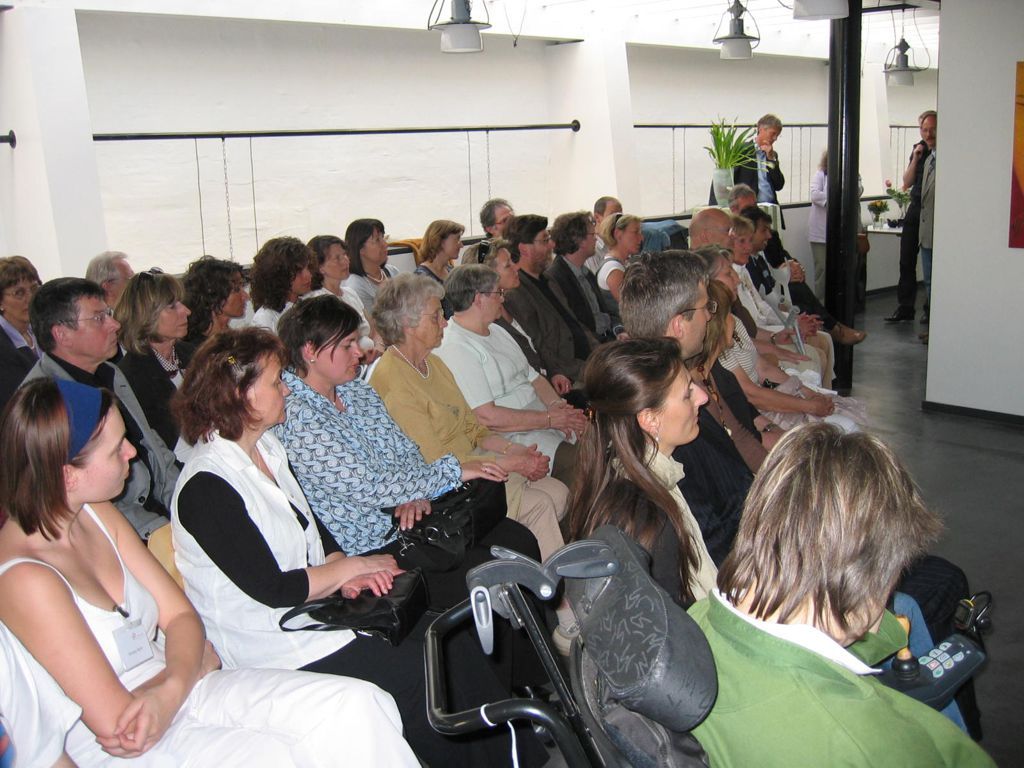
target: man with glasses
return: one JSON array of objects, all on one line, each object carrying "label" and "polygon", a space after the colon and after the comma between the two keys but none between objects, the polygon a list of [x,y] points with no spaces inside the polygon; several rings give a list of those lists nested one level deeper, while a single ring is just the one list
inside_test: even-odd
[{"label": "man with glasses", "polygon": [[[507,229],[507,236],[513,261],[519,262],[521,285],[507,294],[505,305],[511,315],[526,331],[551,377],[560,374],[572,382],[580,381],[585,360],[598,343],[597,338],[577,320],[553,290],[544,272],[551,264],[551,254],[554,245],[547,227],[547,217],[529,214],[512,218]],[[555,387],[561,396],[570,391],[568,386]]]},{"label": "man with glasses", "polygon": [[120,369],[107,362],[117,348],[119,325],[106,301],[103,288],[93,282],[79,278],[58,278],[42,285],[32,300],[29,313],[33,331],[43,352],[41,359],[26,376],[25,381],[44,378],[71,380],[91,386],[108,388],[118,397],[120,412],[125,422],[127,439],[139,453],[130,464],[130,473],[121,495],[113,501],[143,539],[168,522],[168,512],[179,471],[174,455],[150,426],[132,389]]},{"label": "man with glasses", "polygon": [[514,211],[510,203],[502,198],[494,198],[485,202],[480,211],[480,218],[481,224],[489,239],[501,239],[506,237],[506,233],[509,222],[514,215]]},{"label": "man with glasses", "polygon": [[610,341],[625,333],[616,308],[609,307],[593,273],[586,266],[587,260],[594,254],[598,238],[596,234],[596,221],[585,211],[560,215],[554,222],[550,231],[556,255],[554,262],[545,272],[554,293],[569,309],[577,320],[603,342]]},{"label": "man with glasses", "polygon": [[[689,366],[702,350],[707,323],[715,312],[728,310],[707,297],[707,264],[699,256],[689,251],[670,250],[654,254],[641,254],[630,266],[623,281],[620,308],[626,331],[631,338],[654,338],[667,337],[676,339]],[[676,447],[672,457],[686,468],[685,476],[677,484],[697,520],[712,559],[719,567],[730,548],[738,527],[742,506],[753,477],[727,431],[706,406],[699,410],[699,435],[693,442]]]}]

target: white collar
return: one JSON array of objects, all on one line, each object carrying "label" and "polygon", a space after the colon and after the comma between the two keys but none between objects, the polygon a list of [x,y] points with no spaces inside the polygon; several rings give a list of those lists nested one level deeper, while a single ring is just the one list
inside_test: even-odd
[{"label": "white collar", "polygon": [[844,648],[832,638],[817,628],[807,624],[783,624],[757,619],[738,609],[716,588],[711,595],[735,615],[763,632],[811,651],[835,663],[853,673],[861,676],[879,674],[881,670],[870,667]]}]

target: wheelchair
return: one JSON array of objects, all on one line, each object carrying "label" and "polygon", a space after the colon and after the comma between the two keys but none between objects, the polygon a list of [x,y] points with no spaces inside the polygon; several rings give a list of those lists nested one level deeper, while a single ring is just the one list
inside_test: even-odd
[{"label": "wheelchair", "polygon": [[[429,723],[442,734],[458,735],[499,727],[512,720],[527,720],[544,729],[560,751],[569,768],[696,768],[709,766],[707,755],[690,732],[710,712],[717,694],[717,676],[712,653],[700,628],[649,575],[649,557],[639,545],[614,526],[601,526],[589,539],[569,544],[541,564],[521,554],[495,546],[491,552],[497,558],[477,566],[466,575],[471,598],[435,618],[426,635],[427,702]],[[487,704],[477,709],[449,713],[445,680],[444,637],[473,621],[484,652],[492,653],[495,616],[526,632],[550,681],[553,692],[552,702],[530,698],[512,698]],[[981,645],[958,633],[936,648],[955,642],[969,662],[957,665],[956,673],[934,678],[928,665],[935,657],[905,662],[882,677],[883,682],[939,710],[985,661]],[[564,578],[566,595],[580,623],[580,635],[570,651],[567,678],[525,590],[542,601],[554,599]]]}]

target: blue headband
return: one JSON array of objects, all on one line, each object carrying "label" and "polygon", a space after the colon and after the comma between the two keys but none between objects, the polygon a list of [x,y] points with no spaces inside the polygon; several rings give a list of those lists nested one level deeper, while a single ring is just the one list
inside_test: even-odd
[{"label": "blue headband", "polygon": [[101,393],[98,389],[72,381],[59,380],[55,381],[63,398],[68,417],[70,435],[68,453],[69,462],[77,456],[92,436],[100,420]]}]

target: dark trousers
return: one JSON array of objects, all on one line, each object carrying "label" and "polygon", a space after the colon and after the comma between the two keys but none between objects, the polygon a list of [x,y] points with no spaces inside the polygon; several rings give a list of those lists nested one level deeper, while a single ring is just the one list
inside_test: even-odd
[{"label": "dark trousers", "polygon": [[898,305],[902,308],[908,308],[912,313],[916,306],[917,282],[916,276],[919,247],[919,224],[917,220],[911,223],[909,214],[904,224],[900,242],[900,275],[897,290]]},{"label": "dark trousers", "polygon": [[[506,726],[465,737],[445,737],[433,730],[427,719],[423,637],[432,617],[428,613],[397,648],[378,638],[360,636],[333,654],[303,667],[307,671],[352,677],[372,682],[392,695],[401,714],[405,738],[418,757],[429,765],[444,768],[509,765],[512,739]],[[500,685],[473,635],[459,632],[447,641],[445,652],[448,674],[449,710],[456,711],[507,698],[509,692]],[[540,766],[547,760],[546,751],[527,726],[516,729],[521,765]],[[344,749],[343,740],[339,740],[339,749]]]}]

